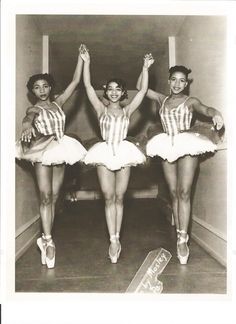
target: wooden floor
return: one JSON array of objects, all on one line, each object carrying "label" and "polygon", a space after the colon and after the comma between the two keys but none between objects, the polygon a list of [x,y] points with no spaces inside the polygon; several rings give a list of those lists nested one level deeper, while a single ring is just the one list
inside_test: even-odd
[{"label": "wooden floor", "polygon": [[172,258],[159,278],[163,283],[163,294],[178,293],[190,294],[195,293],[208,294],[226,294],[226,269],[210,256],[191,239],[190,246],[190,257],[187,265],[180,265],[176,256],[176,240],[174,230],[163,214],[157,199],[130,199],[125,202],[124,219],[121,236],[122,251],[118,264],[111,264],[108,255],[109,240],[107,232],[104,214],[103,200],[83,201],[72,203],[67,203],[62,214],[56,216],[54,238],[56,245],[56,267],[50,270],[40,264],[40,254],[35,243],[27,251],[16,263],[16,283],[15,288],[17,292],[55,292],[124,293],[149,252],[161,247],[167,250],[172,254]]}]

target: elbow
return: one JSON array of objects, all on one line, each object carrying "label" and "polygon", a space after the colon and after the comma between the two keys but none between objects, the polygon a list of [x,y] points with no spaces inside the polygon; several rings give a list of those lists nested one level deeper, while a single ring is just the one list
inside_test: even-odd
[{"label": "elbow", "polygon": [[219,111],[214,108],[210,107],[209,106],[206,112],[206,114],[207,116],[212,118],[219,114],[220,115],[221,115]]},{"label": "elbow", "polygon": [[147,90],[141,89],[139,92],[140,95],[144,98],[147,93]]},{"label": "elbow", "polygon": [[148,87],[142,87],[140,90],[140,92],[141,94],[146,95],[147,91],[148,91]]},{"label": "elbow", "polygon": [[140,94],[145,95],[146,93],[146,89],[140,89],[139,93],[140,91]]}]

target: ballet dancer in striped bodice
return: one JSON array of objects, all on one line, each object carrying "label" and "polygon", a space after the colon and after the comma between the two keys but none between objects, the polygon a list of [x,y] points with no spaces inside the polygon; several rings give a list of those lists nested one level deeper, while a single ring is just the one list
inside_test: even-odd
[{"label": "ballet dancer in striped bodice", "polygon": [[142,72],[143,76],[140,89],[136,95],[130,103],[124,107],[121,106],[121,101],[128,97],[124,82],[118,79],[113,79],[108,81],[105,87],[104,94],[108,104],[107,106],[100,100],[91,84],[90,77],[90,56],[88,51],[84,45],[84,50],[81,55],[84,61],[84,82],[87,94],[90,101],[97,114],[98,119],[103,142],[97,143],[89,149],[84,161],[87,164],[92,164],[97,166],[97,173],[103,195],[105,199],[105,212],[108,230],[110,237],[109,256],[112,263],[116,263],[119,257],[121,250],[121,246],[119,238],[123,215],[123,199],[128,185],[130,174],[130,167],[144,163],[146,158],[142,151],[134,144],[126,140],[131,115],[140,105],[145,95],[148,85],[148,69],[154,60],[149,56],[145,56]]},{"label": "ballet dancer in striped bodice", "polygon": [[66,116],[62,109],[64,104],[72,94],[79,83],[81,77],[83,61],[79,54],[73,79],[64,92],[55,98],[53,97],[54,81],[51,75],[46,73],[31,76],[27,84],[28,90],[34,95],[36,102],[34,106],[28,108],[22,124],[22,133],[21,138],[16,144],[16,158],[26,160],[32,163],[34,166],[40,197],[40,207],[39,205],[43,233],[41,237],[37,239],[37,244],[41,251],[41,263],[46,265],[49,269],[55,267],[55,244],[51,236],[54,219],[55,207],[64,178],[65,164],[73,164],[81,160],[86,155],[86,150],[80,142],[75,139],[68,136],[64,135]]},{"label": "ballet dancer in striped bodice", "polygon": [[[188,230],[190,218],[190,198],[192,185],[196,169],[198,165],[198,156],[207,152],[214,152],[217,147],[213,139],[215,132],[223,127],[223,119],[219,111],[214,108],[202,104],[198,98],[187,96],[185,92],[189,82],[188,74],[192,71],[183,66],[174,66],[169,69],[169,77],[170,95],[166,96],[150,89],[147,92],[147,97],[156,101],[160,105],[159,113],[163,130],[159,130],[149,139],[146,149],[147,155],[151,157],[158,156],[162,157],[162,162],[164,173],[169,189],[172,202],[172,206],[176,229],[177,237],[177,255],[181,264],[186,264],[189,256],[189,249],[187,243],[189,239]],[[191,131],[191,126],[192,118],[194,113],[199,113],[212,119],[212,130],[206,135],[205,128],[200,126]],[[141,73],[137,83],[137,89],[139,89],[142,78]]]}]

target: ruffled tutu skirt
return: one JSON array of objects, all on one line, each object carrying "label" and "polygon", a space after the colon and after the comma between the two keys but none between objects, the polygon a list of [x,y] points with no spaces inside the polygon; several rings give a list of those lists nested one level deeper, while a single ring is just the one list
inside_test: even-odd
[{"label": "ruffled tutu skirt", "polygon": [[176,161],[177,159],[186,155],[190,155],[193,156],[203,154],[207,152],[214,152],[217,148],[216,144],[215,144],[205,136],[198,133],[192,132],[183,132],[174,136],[170,136],[165,133],[163,133],[156,135],[148,141],[146,148],[146,152],[148,156],[152,157],[156,156],[160,156],[161,158],[170,162]]},{"label": "ruffled tutu skirt", "polygon": [[112,171],[118,170],[124,167],[130,166],[134,166],[145,163],[146,159],[145,154],[143,154],[141,150],[134,144],[128,141],[124,140],[125,141],[120,142],[118,146],[116,147],[115,152],[113,147],[105,142],[99,142],[92,146],[88,151],[83,161],[86,164],[98,165],[102,165]]},{"label": "ruffled tutu skirt", "polygon": [[77,162],[82,160],[85,155],[86,155],[87,151],[81,143],[77,140],[69,136],[65,135],[59,140],[61,141],[56,140],[54,136],[42,136],[37,139],[32,141],[28,146],[20,141],[20,140],[16,142],[16,159],[22,159],[27,160],[33,163],[36,162],[40,162],[44,165],[56,165],[65,163],[71,165]]}]

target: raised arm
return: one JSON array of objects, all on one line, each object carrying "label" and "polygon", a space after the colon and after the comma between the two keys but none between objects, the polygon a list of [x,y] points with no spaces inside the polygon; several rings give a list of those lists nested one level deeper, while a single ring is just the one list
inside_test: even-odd
[{"label": "raised arm", "polygon": [[85,87],[86,88],[86,92],[91,103],[97,113],[98,117],[103,111],[104,106],[103,104],[99,99],[91,83],[90,70],[90,56],[88,50],[84,44],[82,47],[81,54],[81,56],[84,62],[83,78]]},{"label": "raised arm", "polygon": [[148,73],[149,67],[153,64],[154,60],[152,57],[153,56],[145,55],[144,57],[144,61],[142,71],[142,78],[140,88],[138,92],[129,105],[127,105],[125,109],[126,109],[129,116],[138,108],[142,101],[147,91],[148,87],[148,79],[149,81]]},{"label": "raised arm", "polygon": [[[158,101],[159,105],[161,106],[161,105],[163,101],[166,96],[164,94],[160,93],[157,92],[148,88],[146,95],[149,99],[150,99]],[[137,81],[136,87],[139,91],[141,87],[142,77],[143,79],[143,73],[141,72]],[[150,57],[151,58],[150,54],[146,54]]]},{"label": "raised arm", "polygon": [[212,118],[213,123],[217,130],[219,130],[223,127],[224,123],[223,118],[221,114],[217,109],[210,107],[207,106],[201,103],[200,100],[194,97],[190,97],[188,101],[188,102],[190,106],[195,111],[205,116]]},{"label": "raised arm", "polygon": [[81,45],[80,44],[78,59],[77,58],[77,63],[73,77],[72,81],[71,82],[67,87],[62,94],[61,94],[56,98],[56,102],[60,105],[58,106],[63,106],[63,105],[72,94],[78,85],[80,81],[82,72],[83,62],[83,61],[80,55],[81,47]]}]

